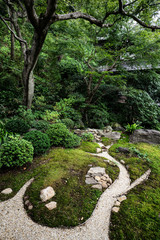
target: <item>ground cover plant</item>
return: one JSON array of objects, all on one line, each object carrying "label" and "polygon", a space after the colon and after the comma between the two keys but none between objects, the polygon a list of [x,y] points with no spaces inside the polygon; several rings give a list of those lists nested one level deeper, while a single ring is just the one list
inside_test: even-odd
[{"label": "ground cover plant", "polygon": [[[142,175],[146,170],[151,169],[151,173],[148,180],[131,191],[127,196],[127,200],[123,202],[118,213],[112,213],[111,217],[110,236],[111,240],[126,240],[130,239],[135,240],[160,240],[160,213],[159,209],[160,203],[160,188],[159,184],[160,180],[160,146],[149,145],[144,143],[135,144],[131,144],[124,141],[118,143],[113,145],[110,150],[110,154],[118,160],[123,159],[133,181]],[[122,146],[130,149],[131,151],[127,156],[117,151],[118,147],[122,147]]]},{"label": "ground cover plant", "polygon": [[[99,158],[91,155],[79,149],[74,149],[52,148],[49,152],[43,156],[35,158],[32,164],[27,164],[20,168],[7,169],[7,168],[0,169],[0,191],[7,187],[11,187],[13,191],[10,196],[12,196],[22,187],[24,183],[32,177],[36,178],[26,191],[25,196],[29,196],[29,200],[34,206],[32,210],[27,210],[31,218],[38,223],[52,227],[57,226],[74,226],[83,222],[90,217],[102,192],[94,189],[84,183],[86,173],[90,167],[88,165],[105,167],[107,172],[112,179],[114,181],[118,176],[119,169],[115,166],[111,166],[107,163],[103,163],[103,158]],[[50,211],[46,209],[45,204],[40,201],[40,190],[50,185],[55,189],[56,194],[53,200],[57,202],[57,209]],[[0,194],[0,200],[5,200],[10,197],[8,196]]]}]

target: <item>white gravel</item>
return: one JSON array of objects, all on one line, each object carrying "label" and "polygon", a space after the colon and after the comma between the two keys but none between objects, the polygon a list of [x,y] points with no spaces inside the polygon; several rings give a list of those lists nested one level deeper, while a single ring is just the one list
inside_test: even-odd
[{"label": "white gravel", "polygon": [[116,163],[120,170],[119,176],[117,180],[107,189],[104,192],[101,196],[93,212],[91,217],[83,224],[74,228],[67,229],[55,228],[51,228],[39,225],[31,220],[26,213],[23,203],[23,196],[27,188],[31,183],[34,179],[29,180],[20,190],[13,198],[3,202],[0,202],[0,240],[109,240],[108,232],[109,230],[110,217],[112,208],[118,197],[125,193],[146,179],[150,175],[150,170],[143,175],[141,180],[140,178],[130,185],[130,178],[128,173],[125,167],[113,158],[106,152],[95,154],[98,156],[104,157]]}]

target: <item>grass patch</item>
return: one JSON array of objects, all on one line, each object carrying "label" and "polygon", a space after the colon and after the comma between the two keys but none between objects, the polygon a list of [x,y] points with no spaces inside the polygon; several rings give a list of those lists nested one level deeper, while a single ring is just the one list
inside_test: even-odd
[{"label": "grass patch", "polygon": [[92,142],[82,141],[81,146],[78,148],[86,152],[95,153],[97,153],[97,148],[100,148],[99,144],[95,142]]},{"label": "grass patch", "polygon": [[102,139],[102,143],[106,146],[111,145],[109,144],[113,143],[114,139],[113,141],[112,139],[105,137],[100,138]]},{"label": "grass patch", "polygon": [[[160,240],[160,212],[159,208],[160,204],[160,184],[159,186],[160,178],[160,147],[158,146],[141,143],[136,144],[124,143],[123,144],[117,143],[110,148],[110,154],[119,160],[123,159],[127,165],[132,181],[141,176],[146,170],[150,168],[152,172],[148,180],[131,191],[127,196],[127,200],[123,202],[118,213],[112,213],[111,219],[110,238],[112,240],[129,240],[127,239],[136,240]],[[125,155],[117,152],[116,149],[121,146],[122,147],[133,147],[139,150],[141,153],[146,154],[150,161],[140,158],[131,154]]]},{"label": "grass patch", "polygon": [[[68,227],[77,225],[88,219],[92,213],[94,209],[98,199],[102,193],[101,191],[91,188],[91,186],[85,184],[85,176],[90,167],[87,165],[106,167],[106,172],[111,177],[113,181],[117,178],[119,171],[117,167],[111,166],[103,161],[103,158],[95,157],[79,149],[73,149],[53,148],[44,156],[35,158],[32,164],[18,169],[13,169],[5,172],[1,171],[0,180],[0,189],[2,190],[5,188],[10,187],[14,190],[12,196],[22,187],[24,183],[32,177],[36,178],[26,191],[25,196],[29,196],[29,199],[34,208],[27,211],[31,218],[37,223],[51,227],[56,227],[61,226]],[[40,190],[48,186],[52,186],[57,194],[49,202],[42,203],[40,199]],[[51,211],[48,210],[44,205],[51,201],[57,201],[57,208]],[[4,197],[1,193],[0,199],[4,200],[10,196]]]}]

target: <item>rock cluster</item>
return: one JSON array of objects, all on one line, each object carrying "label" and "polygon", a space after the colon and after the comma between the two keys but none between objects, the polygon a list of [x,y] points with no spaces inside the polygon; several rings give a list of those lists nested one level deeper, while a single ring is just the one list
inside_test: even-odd
[{"label": "rock cluster", "polygon": [[86,184],[91,184],[92,186],[92,188],[101,190],[104,189],[108,188],[112,183],[112,179],[110,178],[108,174],[106,174],[105,169],[106,168],[98,167],[92,167],[92,169],[91,167],[87,173],[85,181]]},{"label": "rock cluster", "polygon": [[119,197],[118,197],[115,203],[114,202],[114,207],[112,208],[112,212],[118,213],[117,212],[119,211],[121,202],[127,199],[128,198],[124,195],[123,195]]},{"label": "rock cluster", "polygon": [[84,132],[85,133],[91,133],[93,135],[96,142],[100,142],[101,141],[101,137],[105,137],[109,138],[113,140],[119,140],[121,135],[119,132],[115,132],[111,130],[113,129],[109,126],[108,126],[102,130],[100,129],[94,129],[88,128],[85,130],[78,129],[74,130],[74,133],[78,135],[78,136],[82,136]]}]

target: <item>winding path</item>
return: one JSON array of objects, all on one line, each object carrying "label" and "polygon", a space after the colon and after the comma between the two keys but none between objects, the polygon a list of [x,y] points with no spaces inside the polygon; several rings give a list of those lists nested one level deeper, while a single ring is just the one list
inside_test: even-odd
[{"label": "winding path", "polygon": [[55,228],[51,228],[39,225],[31,220],[26,213],[23,203],[23,196],[27,188],[31,183],[34,179],[29,180],[19,191],[13,198],[3,202],[0,202],[0,240],[110,240],[108,235],[111,211],[117,198],[145,180],[147,179],[151,171],[149,170],[137,180],[131,184],[130,183],[131,181],[128,173],[125,167],[120,163],[110,156],[107,152],[102,152],[104,153],[94,154],[108,159],[116,163],[120,170],[119,176],[117,180],[107,189],[104,192],[101,196],[93,212],[91,217],[83,224],[79,226],[73,228],[67,229]]}]

